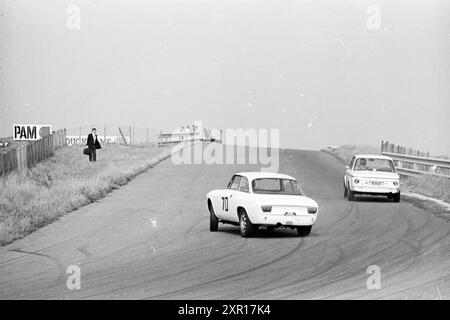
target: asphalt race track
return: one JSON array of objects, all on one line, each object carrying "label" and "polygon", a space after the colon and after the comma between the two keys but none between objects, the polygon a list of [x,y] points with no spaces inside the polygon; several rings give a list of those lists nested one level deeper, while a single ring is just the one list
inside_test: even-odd
[{"label": "asphalt race track", "polygon": [[[292,230],[259,231],[254,238],[245,239],[240,237],[237,227],[220,225],[218,232],[210,233],[205,194],[210,190],[224,187],[234,172],[260,169],[255,165],[175,165],[169,158],[105,198],[68,215],[22,239],[0,249],[0,299],[302,299],[415,299],[450,299],[450,224],[406,202],[395,203],[379,198],[362,198],[354,202],[344,200],[342,183],[343,165],[330,155],[315,151],[280,150],[280,171],[298,178],[305,192],[319,203],[319,218],[309,237],[301,238]],[[81,269],[81,290],[70,290],[65,286],[68,275],[65,271],[69,265],[79,265]],[[371,265],[378,265],[381,271],[381,288],[370,290],[366,287],[367,269]]]}]

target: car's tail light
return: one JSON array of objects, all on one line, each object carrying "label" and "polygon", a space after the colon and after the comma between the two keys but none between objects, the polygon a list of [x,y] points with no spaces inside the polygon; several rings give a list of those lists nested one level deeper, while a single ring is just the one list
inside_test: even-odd
[{"label": "car's tail light", "polygon": [[359,179],[354,179],[354,183],[357,184],[360,182]]},{"label": "car's tail light", "polygon": [[268,205],[265,205],[261,206],[262,211],[265,212],[271,212],[272,208],[272,206]]},{"label": "car's tail light", "polygon": [[398,186],[400,184],[396,181],[394,181],[393,184],[394,186]]},{"label": "car's tail light", "polygon": [[315,207],[308,207],[307,210],[309,214],[313,214],[317,213],[317,208]]}]

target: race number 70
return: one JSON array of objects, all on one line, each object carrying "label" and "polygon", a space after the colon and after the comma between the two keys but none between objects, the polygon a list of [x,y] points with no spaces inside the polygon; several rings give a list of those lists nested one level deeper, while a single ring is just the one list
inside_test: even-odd
[{"label": "race number 70", "polygon": [[223,210],[228,212],[228,197],[224,197],[220,198],[222,199],[222,208]]}]

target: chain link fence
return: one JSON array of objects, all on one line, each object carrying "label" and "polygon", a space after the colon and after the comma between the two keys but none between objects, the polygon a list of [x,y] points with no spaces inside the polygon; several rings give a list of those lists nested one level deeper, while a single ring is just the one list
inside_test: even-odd
[{"label": "chain link fence", "polygon": [[157,144],[158,130],[153,128],[148,128],[129,125],[101,124],[91,124],[67,129],[66,141],[68,145],[85,145],[87,141],[87,136],[91,133],[92,128],[96,128],[98,138],[101,144],[117,144],[147,147],[155,147]]}]

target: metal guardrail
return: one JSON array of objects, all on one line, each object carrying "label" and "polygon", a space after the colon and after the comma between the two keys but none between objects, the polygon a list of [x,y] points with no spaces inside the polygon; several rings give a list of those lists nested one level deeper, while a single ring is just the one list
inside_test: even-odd
[{"label": "metal guardrail", "polygon": [[418,176],[424,174],[450,178],[450,160],[445,159],[401,154],[390,152],[382,152],[382,154],[391,157],[394,161],[396,165],[396,168],[399,174],[407,176]]},{"label": "metal guardrail", "polygon": [[407,176],[411,176],[430,175],[450,178],[450,159],[431,157],[430,156],[429,152],[425,152],[417,150],[400,145],[396,145],[387,141],[381,141],[381,154],[391,157],[395,163],[399,174]]}]

